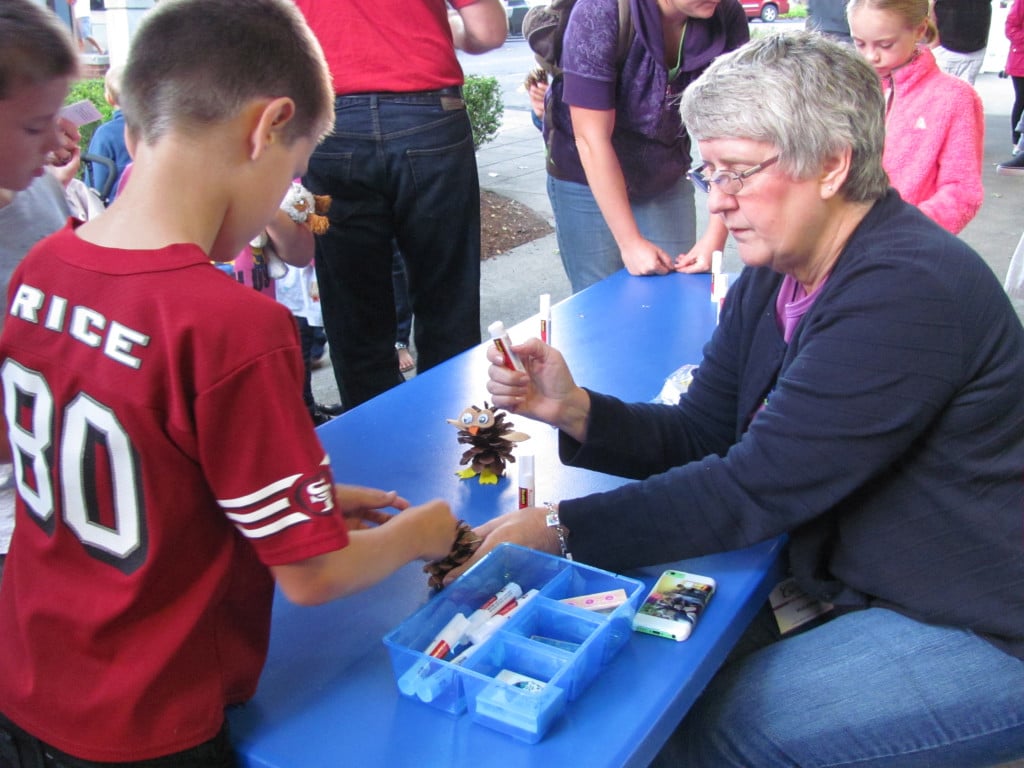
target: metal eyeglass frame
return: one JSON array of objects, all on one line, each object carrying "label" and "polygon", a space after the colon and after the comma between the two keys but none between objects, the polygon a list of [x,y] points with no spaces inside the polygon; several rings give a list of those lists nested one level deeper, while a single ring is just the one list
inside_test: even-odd
[{"label": "metal eyeglass frame", "polygon": [[726,195],[737,195],[743,188],[744,180],[771,166],[779,160],[780,155],[776,155],[741,173],[723,170],[716,171],[709,177],[703,175],[703,171],[707,167],[706,163],[688,172],[687,177],[699,189],[705,193],[710,193],[712,183],[717,186]]}]

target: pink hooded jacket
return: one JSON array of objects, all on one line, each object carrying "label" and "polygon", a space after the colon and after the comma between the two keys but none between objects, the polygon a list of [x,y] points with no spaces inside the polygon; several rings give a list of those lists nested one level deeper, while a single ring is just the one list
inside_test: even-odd
[{"label": "pink hooded jacket", "polygon": [[1015,0],[1005,22],[1005,34],[1010,44],[1005,70],[1007,74],[1013,77],[1024,77],[1024,0]]},{"label": "pink hooded jacket", "polygon": [[895,70],[882,83],[883,88],[889,87],[883,164],[891,183],[905,200],[915,205],[944,228],[955,234],[960,232],[975,215],[983,202],[982,171],[984,128],[983,104],[972,85],[940,71],[931,51],[923,46],[911,61]]}]

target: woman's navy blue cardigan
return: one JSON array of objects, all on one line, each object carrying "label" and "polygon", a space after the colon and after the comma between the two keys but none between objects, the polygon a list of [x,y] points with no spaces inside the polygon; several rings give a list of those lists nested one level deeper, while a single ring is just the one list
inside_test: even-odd
[{"label": "woman's navy blue cardigan", "polygon": [[747,268],[729,292],[725,310],[690,389],[677,406],[629,404],[593,392],[587,440],[581,445],[562,434],[560,448],[564,463],[641,480],[608,492],[562,502],[560,511],[576,558],[614,571],[738,548],[788,532],[791,570],[806,591],[846,609],[880,604],[926,622],[971,628],[1014,655],[1024,659],[1024,329],[990,268],[966,244],[939,228],[891,190],[859,224],[818,297],[788,345],[783,342],[774,313],[781,276],[765,268]]}]

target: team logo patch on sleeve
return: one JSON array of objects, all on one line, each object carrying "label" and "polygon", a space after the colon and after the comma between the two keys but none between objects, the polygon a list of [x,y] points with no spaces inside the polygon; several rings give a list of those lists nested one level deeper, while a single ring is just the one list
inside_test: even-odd
[{"label": "team logo patch on sleeve", "polygon": [[327,467],[322,467],[319,471],[306,475],[290,475],[244,496],[230,499],[217,499],[227,516],[244,536],[254,539],[266,537],[296,525],[311,521],[313,517],[333,514],[334,507],[332,475]]},{"label": "team logo patch on sleeve", "polygon": [[332,515],[335,508],[333,494],[333,479],[329,470],[325,469],[311,477],[305,478],[295,486],[294,497],[297,506],[303,509],[312,515]]}]

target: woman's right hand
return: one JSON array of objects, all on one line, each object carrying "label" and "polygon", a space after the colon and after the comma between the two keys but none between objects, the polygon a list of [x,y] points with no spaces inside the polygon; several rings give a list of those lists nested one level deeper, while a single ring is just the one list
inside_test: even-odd
[{"label": "woman's right hand", "polygon": [[589,404],[589,395],[576,384],[561,353],[552,347],[534,338],[512,348],[525,366],[525,373],[504,367],[502,354],[493,344],[488,347],[487,353],[490,363],[488,388],[495,406],[557,427],[580,441],[585,433]]}]

